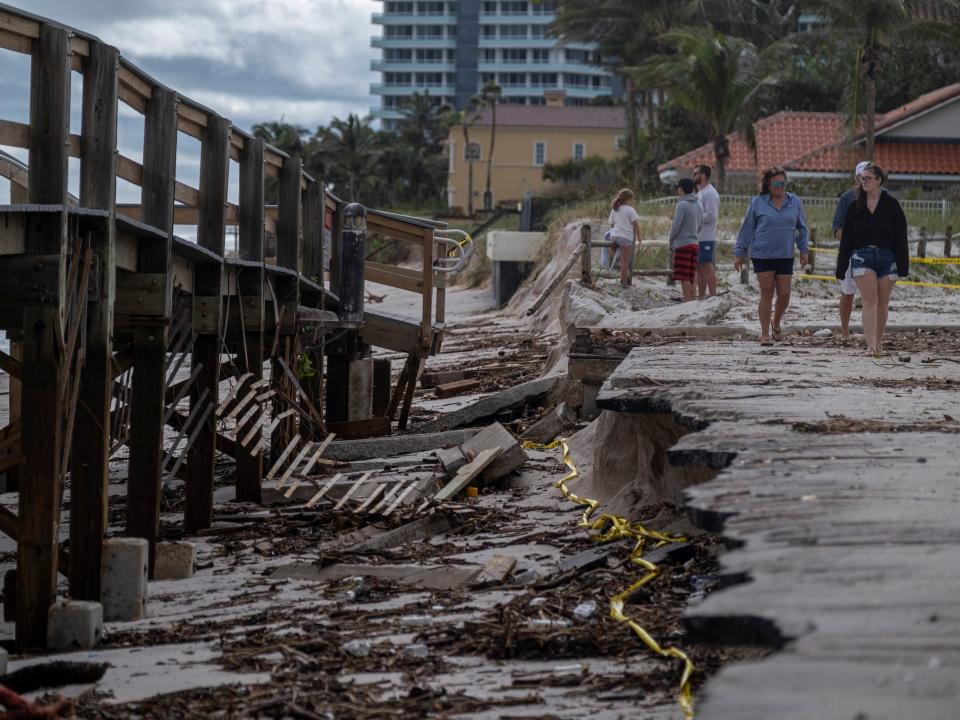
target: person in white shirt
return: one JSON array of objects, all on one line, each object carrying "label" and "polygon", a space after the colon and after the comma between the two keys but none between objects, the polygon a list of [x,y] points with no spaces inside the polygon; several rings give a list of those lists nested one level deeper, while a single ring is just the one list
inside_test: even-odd
[{"label": "person in white shirt", "polygon": [[719,194],[710,181],[712,170],[709,165],[701,164],[694,168],[692,178],[698,189],[697,198],[703,214],[702,222],[698,235],[698,261],[696,274],[697,294],[699,299],[716,295],[716,287],[717,283],[715,261],[717,227],[719,211]]},{"label": "person in white shirt", "polygon": [[623,188],[612,201],[609,218],[610,230],[610,238],[617,250],[620,260],[620,281],[622,285],[627,286],[631,285],[633,248],[635,237],[638,244],[642,241],[642,232],[638,215],[633,206],[635,194],[631,189]]}]

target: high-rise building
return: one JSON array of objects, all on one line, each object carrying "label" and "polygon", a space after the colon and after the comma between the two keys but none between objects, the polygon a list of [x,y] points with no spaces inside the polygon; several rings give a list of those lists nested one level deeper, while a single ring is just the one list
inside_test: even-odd
[{"label": "high-rise building", "polygon": [[437,104],[446,103],[460,110],[490,80],[502,87],[502,104],[545,105],[545,93],[563,91],[565,105],[580,105],[612,93],[612,74],[598,64],[599,54],[595,44],[566,42],[547,36],[547,28],[555,16],[557,2],[550,0],[384,0],[383,12],[373,14],[373,23],[383,27],[383,35],[372,37],[372,46],[381,49],[381,58],[372,61],[372,70],[380,72],[381,82],[371,85],[371,92],[380,102],[371,108],[371,116],[379,119],[386,130],[394,127],[403,116],[399,109],[413,93],[429,94]]}]

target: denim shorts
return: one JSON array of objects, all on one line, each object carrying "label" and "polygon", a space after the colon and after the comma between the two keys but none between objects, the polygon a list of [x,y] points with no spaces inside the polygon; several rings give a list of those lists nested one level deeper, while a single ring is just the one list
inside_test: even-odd
[{"label": "denim shorts", "polygon": [[705,242],[699,242],[698,261],[699,264],[708,263],[714,263],[715,247],[715,242],[711,241],[707,241]]},{"label": "denim shorts", "polygon": [[864,276],[867,270],[873,270],[878,278],[892,276],[895,281],[898,276],[896,257],[892,251],[874,246],[869,246],[855,250],[852,254],[850,265],[853,278]]}]

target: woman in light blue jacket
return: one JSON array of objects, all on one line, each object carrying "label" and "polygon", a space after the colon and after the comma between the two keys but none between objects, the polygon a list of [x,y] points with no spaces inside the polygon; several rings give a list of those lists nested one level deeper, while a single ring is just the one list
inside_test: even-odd
[{"label": "woman in light blue jacket", "polygon": [[[776,341],[782,340],[781,319],[789,304],[794,260],[794,245],[799,249],[801,266],[806,265],[808,260],[808,232],[801,200],[796,195],[785,191],[787,177],[784,168],[772,167],[762,174],[760,194],[751,199],[736,241],[734,265],[739,272],[743,264],[743,259],[748,252],[757,276],[760,293],[758,313],[761,328],[760,341],[763,346],[772,345],[770,331]],[[771,318],[771,308],[775,295],[776,301]]]}]

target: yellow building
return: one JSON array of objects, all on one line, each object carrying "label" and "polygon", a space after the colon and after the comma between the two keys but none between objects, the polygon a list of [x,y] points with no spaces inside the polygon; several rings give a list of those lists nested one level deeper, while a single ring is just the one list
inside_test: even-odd
[{"label": "yellow building", "polygon": [[[552,184],[543,178],[543,165],[595,156],[611,159],[622,153],[626,123],[624,107],[565,106],[549,104],[541,106],[498,105],[491,179],[492,204],[521,200],[527,190],[539,196]],[[450,207],[468,210],[468,192],[472,174],[473,209],[482,209],[487,173],[487,162],[491,136],[491,111],[487,107],[469,127],[470,152],[468,152],[461,125],[452,125],[447,142],[448,162],[447,200]]]}]

